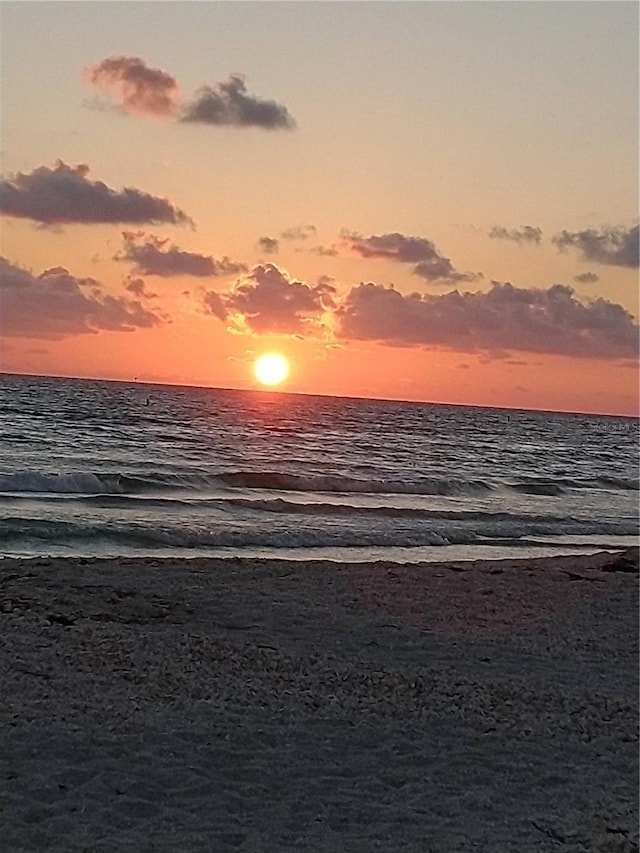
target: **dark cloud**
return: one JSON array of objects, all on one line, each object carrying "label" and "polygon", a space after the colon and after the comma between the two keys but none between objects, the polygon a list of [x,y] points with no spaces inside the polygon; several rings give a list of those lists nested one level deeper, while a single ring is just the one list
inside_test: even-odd
[{"label": "dark cloud", "polygon": [[193,224],[191,219],[182,211],[167,200],[129,187],[117,192],[100,181],[91,181],[88,177],[89,167],[85,165],[69,166],[59,160],[52,169],[42,165],[28,174],[18,173],[0,181],[0,212],[13,217],[30,219],[40,223],[50,224],[80,223],[85,224],[108,223],[169,223],[177,225]]},{"label": "dark cloud", "polygon": [[309,253],[310,252],[319,256],[324,257],[334,257],[338,254],[338,250],[333,247],[317,246],[309,249]]},{"label": "dark cloud", "polygon": [[293,129],[296,123],[285,106],[271,100],[264,100],[247,93],[246,85],[243,76],[234,74],[225,81],[218,83],[213,87],[204,85],[198,90],[194,99],[183,106],[180,121],[213,125],[252,126],[267,129]]},{"label": "dark cloud", "polygon": [[86,81],[114,95],[120,106],[125,112],[160,118],[171,118],[177,114],[179,102],[179,90],[177,82],[173,76],[161,69],[151,68],[140,58],[120,56],[106,58],[99,63],[84,70]]},{"label": "dark cloud", "polygon": [[426,238],[407,236],[397,232],[366,237],[344,229],[340,235],[343,245],[348,249],[365,258],[388,259],[403,263],[415,264],[413,270],[414,274],[430,282],[448,283],[474,280],[482,276],[472,273],[460,273],[456,271],[450,260],[442,255],[431,241]]},{"label": "dark cloud", "polygon": [[585,284],[590,284],[598,282],[600,278],[597,274],[589,271],[574,276],[574,281]]},{"label": "dark cloud", "polygon": [[323,313],[333,307],[335,288],[328,282],[322,281],[312,286],[292,278],[272,264],[255,266],[250,275],[236,285],[232,291],[226,294],[220,294],[210,291],[205,296],[205,305],[210,312],[221,319],[230,319],[239,330],[261,333],[299,334],[306,332],[312,334],[318,331]]},{"label": "dark cloud", "polygon": [[552,237],[552,241],[562,252],[572,247],[580,251],[584,260],[604,265],[638,268],[639,264],[639,227],[637,225],[628,229],[621,227],[616,228],[590,229],[574,232],[564,230]]},{"label": "dark cloud", "polygon": [[157,298],[157,294],[147,291],[145,282],[142,278],[132,277],[127,277],[124,282],[124,286],[127,291],[133,294],[137,297],[147,299]]},{"label": "dark cloud", "polygon": [[543,232],[541,228],[528,225],[524,225],[519,228],[509,229],[499,226],[494,226],[489,232],[488,236],[493,239],[500,239],[513,241],[521,245],[528,243],[540,244]]},{"label": "dark cloud", "polygon": [[106,294],[99,283],[91,278],[78,279],[62,267],[49,268],[37,277],[27,270],[0,258],[0,288],[2,311],[2,330],[6,337],[24,337],[56,340],[80,334],[95,333],[102,330],[115,331],[132,331],[157,325],[163,321],[155,314],[144,308],[138,300]]},{"label": "dark cloud", "polygon": [[133,278],[131,279],[127,279],[124,284],[126,290],[130,292],[139,297],[144,297],[146,294],[145,283],[143,279],[139,278]]},{"label": "dark cloud", "polygon": [[[181,122],[248,127],[259,127],[265,129],[295,129],[295,121],[285,106],[273,100],[266,100],[248,93],[244,77],[238,74],[231,74],[228,79],[212,86],[204,85],[198,89],[193,99],[186,103],[181,99],[179,85],[175,77],[162,69],[149,67],[142,58],[129,56],[112,56],[84,70],[84,78],[87,83],[99,87],[113,96],[121,110],[128,113],[163,119],[173,119]],[[101,109],[102,103],[90,104]]]},{"label": "dark cloud", "polygon": [[317,234],[315,226],[310,224],[310,225],[295,226],[282,231],[280,236],[285,240],[296,241],[304,241]]},{"label": "dark cloud", "polygon": [[431,260],[422,262],[416,265],[413,270],[414,274],[430,282],[437,282],[445,284],[475,281],[483,277],[482,273],[475,273],[469,272],[461,273],[456,271],[451,264],[450,259],[434,257]]},{"label": "dark cloud", "polygon": [[460,293],[456,291],[437,296],[416,294],[406,296],[396,290],[372,283],[362,284],[352,289],[335,313],[338,338],[373,340],[395,345],[437,347],[468,352],[525,351],[591,358],[618,359],[638,356],[638,326],[631,315],[621,306],[603,299],[585,302],[579,300],[572,288],[557,284],[547,289],[519,288],[507,283],[494,282],[489,292]]},{"label": "dark cloud", "polygon": [[162,277],[189,275],[199,277],[211,277],[235,274],[246,271],[247,266],[232,261],[225,256],[220,260],[196,253],[185,251],[165,239],[139,231],[137,232],[123,232],[124,250],[114,256],[114,260],[130,262],[134,264],[135,271],[143,275],[152,275]]},{"label": "dark cloud", "polygon": [[340,235],[350,249],[365,258],[384,258],[406,263],[428,262],[435,256],[441,258],[433,243],[424,238],[406,236],[397,232],[366,237],[344,229]]},{"label": "dark cloud", "polygon": [[274,254],[278,252],[279,248],[279,243],[278,239],[269,237],[268,236],[264,236],[259,238],[258,243],[258,247],[264,252],[270,254]]}]

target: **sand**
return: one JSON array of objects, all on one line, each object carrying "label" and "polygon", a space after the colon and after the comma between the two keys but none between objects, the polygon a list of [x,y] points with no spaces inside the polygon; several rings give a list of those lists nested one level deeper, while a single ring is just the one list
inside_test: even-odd
[{"label": "sand", "polygon": [[638,851],[638,550],[621,555],[450,564],[354,565],[244,560],[0,560],[0,849],[4,851],[116,852],[186,851],[363,851]]}]

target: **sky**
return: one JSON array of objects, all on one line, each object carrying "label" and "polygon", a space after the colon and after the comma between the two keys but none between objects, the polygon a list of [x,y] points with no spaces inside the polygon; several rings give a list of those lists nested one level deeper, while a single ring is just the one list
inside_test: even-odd
[{"label": "sky", "polygon": [[638,414],[638,4],[634,2],[427,2],[243,2],[5,2],[1,3],[0,370],[7,372],[254,389],[253,361],[263,352],[281,352],[291,363],[285,391],[488,406],[633,415]]}]

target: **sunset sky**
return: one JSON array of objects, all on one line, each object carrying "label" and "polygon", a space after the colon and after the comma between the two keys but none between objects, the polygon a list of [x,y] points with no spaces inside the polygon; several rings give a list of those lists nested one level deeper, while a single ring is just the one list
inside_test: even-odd
[{"label": "sunset sky", "polygon": [[236,2],[3,2],[0,10],[2,49],[1,313],[2,371],[253,389],[253,361],[264,351],[278,351],[290,359],[287,391],[630,415],[638,412],[638,3],[629,2]]}]

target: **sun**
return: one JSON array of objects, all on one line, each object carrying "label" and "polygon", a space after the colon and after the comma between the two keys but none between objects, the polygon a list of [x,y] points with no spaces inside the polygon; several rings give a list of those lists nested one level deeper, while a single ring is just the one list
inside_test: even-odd
[{"label": "sun", "polygon": [[284,381],[289,373],[289,363],[285,356],[279,353],[265,353],[258,357],[254,364],[254,372],[257,379],[261,384],[272,386],[277,385]]}]

